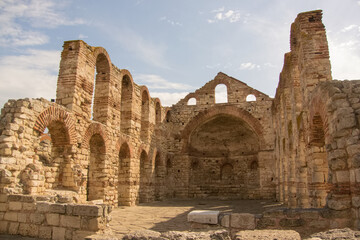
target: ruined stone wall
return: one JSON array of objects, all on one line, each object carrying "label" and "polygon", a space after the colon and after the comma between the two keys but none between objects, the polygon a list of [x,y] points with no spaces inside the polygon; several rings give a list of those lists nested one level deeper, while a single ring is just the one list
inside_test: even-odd
[{"label": "ruined stone wall", "polygon": [[46,196],[24,195],[11,195],[7,196],[2,194],[0,198],[0,213],[3,217],[0,221],[0,233],[17,234],[24,236],[29,236],[44,239],[68,239],[79,240],[91,235],[97,231],[105,229],[106,225],[110,220],[109,215],[111,211],[111,207],[104,205],[86,205],[67,203],[56,203],[54,198]]},{"label": "ruined stone wall", "polygon": [[285,55],[284,67],[280,75],[280,79],[273,105],[274,128],[276,133],[275,148],[275,154],[277,174],[277,199],[285,203],[290,207],[315,208],[330,208],[343,217],[351,219],[354,227],[358,227],[359,211],[358,199],[359,199],[357,174],[359,169],[355,159],[359,152],[359,133],[358,104],[359,100],[358,91],[359,81],[332,81],[328,50],[325,29],[321,21],[322,11],[314,11],[299,14],[291,28],[291,51]]},{"label": "ruined stone wall", "polygon": [[[221,72],[212,80],[171,107],[162,107],[159,99],[151,98],[148,89],[135,83],[129,71],[113,66],[105,48],[88,46],[84,41],[69,41],[64,43],[59,72],[56,102],[39,99],[9,100],[1,110],[0,121],[0,199],[7,199],[12,194],[23,194],[71,198],[74,204],[101,202],[113,205],[130,205],[168,198],[230,198],[251,199],[274,198],[292,208],[324,208],[329,210],[337,220],[353,227],[359,227],[360,187],[359,141],[360,81],[332,81],[328,47],[320,10],[299,14],[291,28],[291,51],[285,55],[284,64],[276,94],[274,99]],[[40,214],[35,210],[29,213],[25,220],[18,221],[22,203],[8,203],[4,200],[1,205],[0,221],[6,222],[1,231],[12,233],[28,230],[28,223],[33,224],[31,214]],[[225,94],[216,91],[221,86],[226,88]],[[60,225],[51,234],[65,226]]]},{"label": "ruined stone wall", "polygon": [[[225,74],[219,73],[216,77],[194,93],[191,93],[181,100],[167,112],[167,120],[162,126],[168,134],[166,148],[168,153],[166,161],[167,169],[166,182],[172,186],[167,189],[166,197],[212,197],[254,199],[274,197],[275,189],[273,162],[273,149],[274,135],[272,127],[271,107],[272,101],[268,96]],[[220,84],[225,84],[227,91],[227,101],[223,103],[216,103],[215,88]],[[246,101],[247,95],[255,95],[256,101]],[[196,105],[188,104],[191,98],[196,99]]]},{"label": "ruined stone wall", "polygon": [[[4,107],[1,114],[1,145],[0,162],[2,178],[0,182],[2,193],[16,193],[43,194],[57,190],[75,191],[77,202],[100,200],[110,204],[133,205],[141,201],[151,201],[155,199],[154,181],[157,181],[159,186],[163,186],[162,170],[155,169],[155,157],[159,168],[163,168],[161,149],[156,143],[161,131],[157,129],[164,117],[164,109],[161,105],[159,99],[153,99],[145,86],[139,86],[134,83],[128,70],[120,70],[112,65],[109,57],[104,49],[91,47],[81,41],[64,42],[59,74],[56,104],[43,99],[10,100]],[[141,168],[146,168],[146,180],[140,179]],[[43,133],[48,131],[51,140],[43,137]],[[159,176],[155,177],[156,171]],[[163,193],[158,191],[158,195]]]}]

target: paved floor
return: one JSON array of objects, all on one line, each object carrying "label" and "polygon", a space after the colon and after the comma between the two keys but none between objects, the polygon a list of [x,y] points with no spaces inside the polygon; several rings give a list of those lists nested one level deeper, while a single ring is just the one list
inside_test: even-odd
[{"label": "paved floor", "polygon": [[[109,228],[105,234],[110,236],[119,237],[119,238],[125,234],[139,230],[151,230],[160,232],[173,231],[190,231],[190,225],[187,221],[187,215],[190,211],[197,210],[218,210],[222,212],[235,212],[259,214],[266,210],[280,207],[279,203],[265,200],[205,200],[175,200],[142,204],[132,207],[120,207],[113,209],[111,215],[112,219]],[[33,240],[37,238],[31,238],[18,236],[0,235],[0,240],[6,239],[13,240]],[[97,238],[95,234],[93,238]]]},{"label": "paved floor", "polygon": [[190,211],[197,210],[218,210],[222,212],[235,212],[259,214],[266,210],[276,208],[280,206],[279,204],[271,201],[261,200],[190,200],[173,200],[171,201],[157,202],[145,204],[133,207],[123,207],[115,208],[111,214],[112,220],[110,223],[110,228],[114,234],[118,234],[122,235],[137,230],[151,230],[160,232],[173,231],[185,231],[190,230],[190,225],[187,221],[187,215]]}]

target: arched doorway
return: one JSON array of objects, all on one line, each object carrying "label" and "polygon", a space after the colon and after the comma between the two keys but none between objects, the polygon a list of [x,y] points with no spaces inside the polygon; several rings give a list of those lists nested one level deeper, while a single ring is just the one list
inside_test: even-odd
[{"label": "arched doorway", "polygon": [[308,178],[309,188],[310,202],[310,206],[320,208],[326,206],[326,200],[330,187],[328,176],[329,176],[329,167],[327,157],[327,153],[325,147],[325,136],[324,125],[323,120],[320,114],[315,114],[312,119],[310,132],[311,136],[310,141],[308,147]]},{"label": "arched doorway", "polygon": [[241,118],[227,114],[217,114],[200,124],[190,133],[187,152],[190,161],[189,182],[189,197],[216,197],[220,196],[224,198],[244,198],[242,199],[257,198],[260,196],[260,179],[257,159],[260,148],[260,144],[259,137],[249,124]]},{"label": "arched doorway", "polygon": [[118,205],[131,205],[130,198],[130,184],[129,180],[130,178],[129,174],[130,170],[130,149],[127,143],[123,143],[120,148],[119,155],[118,176]]},{"label": "arched doorway", "polygon": [[94,134],[90,139],[89,146],[90,144],[89,165],[88,169],[87,192],[87,200],[89,201],[94,200],[103,199],[104,194],[104,190],[103,181],[101,181],[102,173],[103,167],[104,169],[106,151],[105,150],[105,143],[103,137],[99,134]]},{"label": "arched doorway", "polygon": [[149,186],[150,182],[150,177],[151,165],[147,154],[145,150],[142,150],[141,154],[140,155],[140,178],[139,197],[139,203],[148,202],[150,198]]},{"label": "arched doorway", "polygon": [[155,200],[161,200],[162,198],[163,191],[164,177],[164,165],[162,162],[161,157],[159,152],[157,152],[155,159],[155,183],[154,190]]}]

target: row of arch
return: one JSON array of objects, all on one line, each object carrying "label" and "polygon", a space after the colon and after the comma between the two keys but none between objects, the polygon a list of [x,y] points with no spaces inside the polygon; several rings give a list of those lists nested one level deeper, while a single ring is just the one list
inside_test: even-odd
[{"label": "row of arch", "polygon": [[[122,133],[129,134],[131,131],[132,125],[132,120],[136,119],[133,111],[135,102],[134,99],[134,83],[130,72],[126,70],[121,70],[120,106],[115,103],[109,105],[111,81],[111,71],[112,67],[110,59],[104,48],[97,48],[94,53],[96,58],[95,65],[95,73],[93,81],[93,88],[87,89],[88,94],[91,96],[90,110],[91,114],[91,120],[99,122],[103,124],[107,124],[107,121],[115,117],[111,112],[110,108],[118,109],[120,113],[120,127]],[[144,86],[140,87],[141,95],[141,107],[140,118],[141,124],[140,136],[142,140],[146,140],[149,133],[149,122],[153,122],[158,125],[161,121],[161,104],[159,98],[155,99],[155,119],[150,121],[150,95],[148,89]],[[116,82],[114,88],[118,88],[118,84]],[[97,49],[101,49],[103,51],[97,50]]]},{"label": "row of arch", "polygon": [[[107,167],[106,162],[113,162],[109,159],[112,151],[106,131],[101,123],[93,123],[89,125],[82,138],[82,141],[76,146],[77,140],[75,135],[70,133],[75,132],[74,125],[73,116],[62,109],[52,106],[40,114],[34,125],[34,129],[39,135],[40,145],[36,151],[40,155],[45,153],[41,150],[42,141],[50,141],[51,147],[50,152],[46,158],[39,156],[45,167],[48,167],[57,173],[55,182],[50,185],[50,189],[66,189],[86,192],[87,200],[103,199],[105,195],[105,190],[109,183],[109,179],[105,179],[104,172]],[[158,183],[153,185],[151,169],[152,165],[149,160],[147,151],[141,150],[140,156],[139,185],[139,201],[148,201],[151,191],[149,185],[155,186],[155,197],[160,199],[161,181],[164,170],[159,170],[159,167],[164,167],[160,157],[160,153],[156,149],[155,166],[155,181]],[[130,171],[131,159],[138,161],[134,158],[136,154],[132,152],[129,143],[129,139],[125,140],[121,138],[118,140],[115,148],[119,158],[117,167],[118,171],[118,195],[119,203],[123,204],[127,204],[131,195],[129,187]],[[69,172],[75,174],[74,169],[74,160],[75,156],[72,150],[74,146],[80,148],[89,150],[87,158],[88,165],[87,176],[80,176],[80,179],[75,179],[77,176],[69,176]],[[42,136],[45,129],[49,130],[47,139]],[[86,168],[86,166],[80,166],[79,174],[81,174],[81,168]]]}]

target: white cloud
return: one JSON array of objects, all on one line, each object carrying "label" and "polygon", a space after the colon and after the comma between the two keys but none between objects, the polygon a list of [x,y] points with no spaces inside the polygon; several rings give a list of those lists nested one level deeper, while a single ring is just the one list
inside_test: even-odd
[{"label": "white cloud", "polygon": [[259,65],[249,62],[245,63],[241,63],[240,68],[240,70],[249,70],[260,69],[260,65]]},{"label": "white cloud", "polygon": [[25,54],[17,56],[5,56],[0,59],[0,79],[2,79],[2,84],[0,84],[0,102],[1,108],[8,99],[15,99],[28,97],[31,98],[36,98],[43,97],[47,99],[55,98],[56,91],[57,77],[60,59],[60,51],[50,51],[31,49],[25,52]]},{"label": "white cloud", "polygon": [[352,24],[342,29],[341,32],[347,32],[352,30],[356,28],[360,29],[359,28],[358,25]]},{"label": "white cloud", "polygon": [[177,22],[167,18],[168,17],[164,16],[160,18],[160,21],[163,21],[168,23],[173,26],[181,26],[179,27],[183,26],[183,24],[179,22]]},{"label": "white cloud", "polygon": [[231,23],[233,23],[237,22],[241,20],[241,14],[239,10],[231,10],[225,11],[225,8],[223,7],[212,11],[210,12],[212,13],[216,13],[213,17],[212,19],[208,19],[207,22],[210,23],[214,23],[220,21],[227,21]]},{"label": "white cloud", "polygon": [[4,0],[0,2],[0,45],[5,46],[23,46],[40,45],[48,42],[49,40],[45,34],[37,30],[26,29],[25,25],[29,25],[34,28],[53,28],[64,25],[76,25],[86,23],[81,19],[67,19],[64,14],[59,11],[63,6],[54,0],[19,0],[15,1],[11,0]]},{"label": "white cloud", "polygon": [[151,97],[157,97],[160,99],[162,106],[170,106],[177,103],[180,99],[184,98],[190,92],[178,92],[174,93],[166,92],[151,92]]},{"label": "white cloud", "polygon": [[329,47],[331,60],[332,70],[332,75],[334,79],[360,79],[360,42],[354,39],[352,41],[351,39],[343,42],[337,39],[332,39],[329,36]]},{"label": "white cloud", "polygon": [[225,9],[225,7],[221,7],[217,9],[210,11],[213,13],[219,12],[223,12]]},{"label": "white cloud", "polygon": [[138,82],[145,85],[150,89],[162,89],[181,90],[187,90],[192,89],[192,87],[188,85],[179,83],[176,83],[170,82],[161,77],[162,76],[151,74],[134,74],[134,79]]}]

